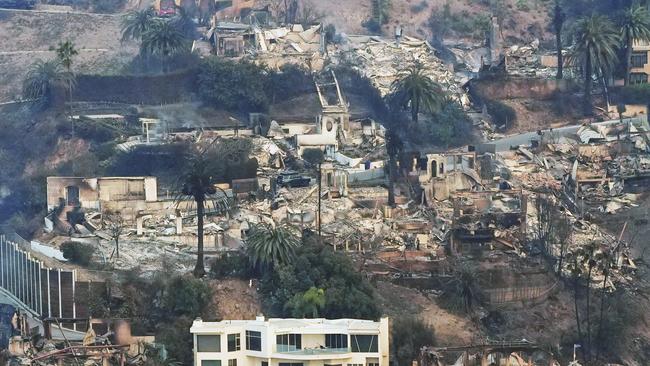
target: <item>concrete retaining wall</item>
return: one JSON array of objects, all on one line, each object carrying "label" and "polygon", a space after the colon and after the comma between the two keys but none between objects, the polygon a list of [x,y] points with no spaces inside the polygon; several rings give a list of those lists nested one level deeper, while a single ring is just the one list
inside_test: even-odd
[{"label": "concrete retaining wall", "polygon": [[174,73],[159,75],[115,75],[111,76],[93,75],[77,75],[77,84],[73,92],[72,98],[74,102],[88,101],[154,105],[176,103],[193,99],[193,93],[196,89],[198,72],[195,68]]}]

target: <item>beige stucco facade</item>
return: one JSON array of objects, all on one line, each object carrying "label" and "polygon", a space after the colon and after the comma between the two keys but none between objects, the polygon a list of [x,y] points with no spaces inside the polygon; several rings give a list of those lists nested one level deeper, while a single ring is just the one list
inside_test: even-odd
[{"label": "beige stucco facade", "polygon": [[110,202],[127,201],[137,205],[137,201],[146,202],[154,202],[158,201],[157,188],[157,181],[155,177],[109,177],[95,178],[73,177],[47,177],[47,200],[48,210],[58,207],[62,199],[65,206],[77,206],[89,209],[102,210],[102,203]]},{"label": "beige stucco facade", "polygon": [[631,84],[637,84],[648,83],[650,72],[650,42],[644,41],[635,41],[633,46],[632,63],[630,71],[631,73]]},{"label": "beige stucco facade", "polygon": [[[238,320],[215,322],[205,322],[199,319],[194,321],[191,330],[194,340],[194,366],[323,366],[327,365],[356,366],[389,366],[389,318],[383,318],[378,322],[366,320],[346,319],[329,320],[325,319],[266,319],[259,317],[255,320]],[[232,342],[235,338],[239,339],[239,346]],[[287,341],[280,341],[284,336]]]}]

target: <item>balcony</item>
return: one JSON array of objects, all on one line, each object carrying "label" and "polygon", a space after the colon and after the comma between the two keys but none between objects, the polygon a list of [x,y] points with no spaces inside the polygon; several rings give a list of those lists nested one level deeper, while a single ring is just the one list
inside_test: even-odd
[{"label": "balcony", "polygon": [[310,348],[295,350],[288,349],[279,345],[278,346],[277,353],[289,355],[300,355],[304,356],[315,355],[327,355],[346,354],[350,352],[349,348]]}]

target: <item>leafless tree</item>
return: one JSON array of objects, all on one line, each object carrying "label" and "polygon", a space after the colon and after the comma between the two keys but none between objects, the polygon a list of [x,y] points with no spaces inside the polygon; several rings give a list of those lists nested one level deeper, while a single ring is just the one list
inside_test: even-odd
[{"label": "leafless tree", "polygon": [[554,215],[557,210],[549,195],[540,193],[535,201],[537,214],[536,236],[539,244],[547,255],[550,254],[550,243],[552,240]]},{"label": "leafless tree", "polygon": [[562,270],[564,259],[566,256],[567,250],[572,239],[573,233],[573,227],[570,220],[565,213],[557,215],[554,220],[554,238],[556,242],[559,247],[558,256],[558,261],[557,272],[560,277],[562,276]]},{"label": "leafless tree", "polygon": [[119,239],[120,237],[126,229],[126,225],[124,220],[120,213],[108,213],[103,216],[104,229],[106,230],[115,243],[115,250],[116,258],[119,258]]}]

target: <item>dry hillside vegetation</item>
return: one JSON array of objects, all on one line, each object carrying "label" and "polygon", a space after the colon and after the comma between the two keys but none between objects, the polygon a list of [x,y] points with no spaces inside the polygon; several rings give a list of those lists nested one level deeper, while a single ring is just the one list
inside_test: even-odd
[{"label": "dry hillside vegetation", "polygon": [[117,70],[137,54],[138,49],[136,45],[131,43],[124,44],[120,42],[121,35],[120,30],[121,17],[117,15],[85,14],[53,12],[32,12],[0,10],[0,67],[3,71],[0,75],[0,102],[16,99],[20,96],[21,83],[30,66],[35,60],[42,59],[46,60],[54,57],[54,52],[49,49],[66,40],[71,40],[79,51],[79,55],[75,57],[73,67],[77,73],[109,73]]},{"label": "dry hillside vegetation", "polygon": [[[465,10],[471,17],[490,14],[490,8],[487,4],[489,0],[391,0],[390,19],[388,25],[384,26],[384,32],[390,35],[396,25],[400,24],[405,28],[406,34],[417,35],[424,37],[431,37],[428,21],[433,11],[442,12],[444,5],[448,3],[452,13],[461,13]],[[541,35],[545,38],[551,36],[547,29],[549,24],[548,9],[548,2],[540,0],[501,0],[506,18],[503,22],[503,35],[506,39],[513,38],[529,41]],[[363,21],[369,18],[372,10],[371,0],[330,0],[326,1],[318,0],[304,0],[306,4],[316,12],[325,15],[324,21],[335,25],[339,31],[350,34],[367,33],[362,25]]]}]

